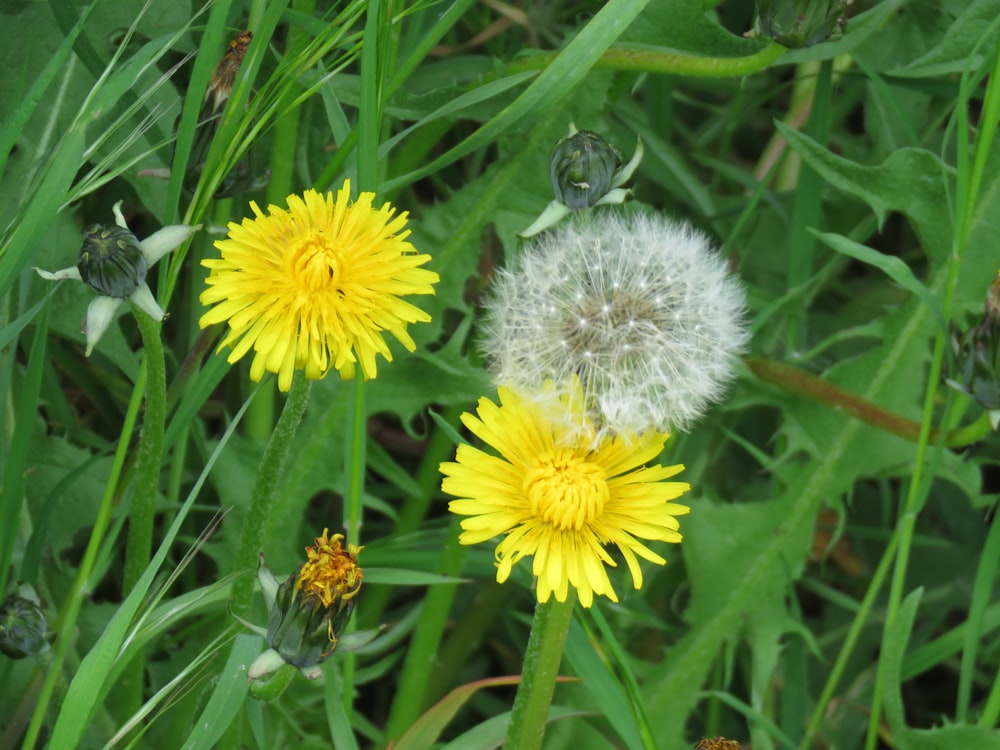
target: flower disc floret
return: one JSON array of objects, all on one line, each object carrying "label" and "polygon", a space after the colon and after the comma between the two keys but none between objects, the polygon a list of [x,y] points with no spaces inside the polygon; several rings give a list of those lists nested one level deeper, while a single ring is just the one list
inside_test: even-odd
[{"label": "flower disc floret", "polygon": [[407,240],[406,211],[398,215],[389,203],[373,208],[374,193],[361,193],[355,203],[350,201],[350,184],[348,180],[335,196],[308,190],[301,196],[289,195],[287,210],[271,204],[266,215],[251,201],[255,217],[229,224],[229,237],[214,243],[223,257],[202,261],[211,270],[200,302],[213,307],[201,317],[200,327],[226,322],[230,329],[219,348],[233,347],[228,359],[232,364],[253,350],[250,378],[258,382],[266,372],[277,373],[279,389],[289,390],[294,370],[303,369],[307,378],[320,379],[331,369],[337,369],[345,380],[353,377],[358,363],[366,379],[377,376],[376,355],[391,361],[393,356],[382,334],[389,332],[409,351],[416,349],[406,324],[430,321],[430,315],[401,298],[406,295],[431,294],[439,275],[422,267],[431,256],[419,254]]},{"label": "flower disc floret", "polygon": [[689,507],[671,502],[689,489],[688,483],[664,481],[683,470],[683,466],[645,466],[660,454],[668,435],[650,432],[631,440],[598,432],[589,420],[581,386],[574,377],[568,387],[557,391],[551,383],[546,385],[547,399],[526,398],[505,387],[498,388],[499,404],[483,397],[475,414],[463,414],[462,423],[496,453],[460,444],[455,461],[441,464],[443,492],[459,498],[450,502],[449,511],[463,516],[460,543],[472,545],[503,536],[496,549],[497,581],[504,583],[519,560],[532,555],[538,600],[545,603],[553,593],[558,601],[566,601],[569,585],[575,588],[582,606],[591,607],[595,593],[618,601],[605,567],[617,565],[605,545],[615,545],[627,564],[636,590],[644,581],[638,558],[662,565],[666,560],[639,540],[681,542],[677,516],[689,513]]},{"label": "flower disc floret", "polygon": [[709,404],[719,399],[733,376],[735,361],[748,340],[743,319],[744,291],[706,237],[690,227],[654,214],[605,212],[594,216],[579,217],[539,236],[525,246],[512,268],[499,273],[486,304],[486,332],[482,345],[495,381],[521,392],[538,391],[546,380],[562,383],[577,375],[600,427],[622,435],[687,427],[701,416]]}]

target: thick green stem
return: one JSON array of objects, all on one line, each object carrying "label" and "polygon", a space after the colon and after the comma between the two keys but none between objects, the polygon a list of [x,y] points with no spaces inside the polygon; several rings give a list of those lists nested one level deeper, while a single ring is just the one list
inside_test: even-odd
[{"label": "thick green stem", "polygon": [[[144,358],[147,374],[144,416],[132,485],[133,495],[130,510],[123,578],[123,597],[128,595],[140,579],[150,560],[155,514],[162,460],[162,452],[166,414],[166,378],[164,356],[159,324],[143,311],[132,305],[144,346]],[[142,706],[145,665],[144,651],[140,649],[124,670],[117,690],[119,719],[124,722]]]},{"label": "thick green stem", "polygon": [[134,491],[129,516],[129,524],[124,571],[123,595],[127,596],[140,578],[150,559],[155,508],[161,468],[162,449],[166,412],[166,379],[164,357],[159,325],[146,313],[133,306],[133,310],[143,340],[147,377],[144,414],[133,482]]},{"label": "thick green stem", "polygon": [[[743,57],[724,57],[718,58],[655,50],[618,47],[607,50],[593,65],[593,69],[652,73],[699,77],[741,77],[767,69],[784,54],[786,48],[773,42],[756,53]],[[534,56],[514,61],[505,66],[505,71],[512,73],[546,68],[557,57],[556,53]]]},{"label": "thick green stem", "polygon": [[[743,359],[749,369],[759,378],[793,392],[826,404],[868,424],[916,443],[920,436],[921,424],[886,410],[868,400],[846,391],[835,385],[797,367],[755,356],[748,356]],[[988,416],[984,413],[978,420],[964,427],[949,431],[944,436],[944,445],[953,448],[965,446],[983,439],[990,431]],[[930,433],[930,442],[939,442],[940,431],[933,427]]]},{"label": "thick green stem", "polygon": [[546,726],[549,710],[562,657],[575,602],[575,593],[572,588],[566,602],[559,602],[554,599],[537,605],[528,644],[526,649],[521,681],[516,696],[504,747],[522,750],[540,750]]},{"label": "thick green stem", "polygon": [[311,387],[311,381],[307,381],[302,374],[297,372],[280,417],[265,450],[244,521],[234,571],[241,574],[232,585],[231,611],[238,616],[246,618],[250,612],[255,579],[249,573],[256,569],[273,500],[275,488],[284,472],[291,444],[305,411]]}]

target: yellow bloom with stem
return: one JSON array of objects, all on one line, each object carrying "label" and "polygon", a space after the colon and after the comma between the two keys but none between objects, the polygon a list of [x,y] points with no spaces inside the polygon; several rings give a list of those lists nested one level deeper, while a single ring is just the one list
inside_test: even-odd
[{"label": "yellow bloom with stem", "polygon": [[449,510],[463,517],[460,543],[472,545],[503,536],[496,550],[498,582],[505,582],[518,560],[532,555],[539,602],[546,602],[553,593],[558,601],[565,602],[570,584],[576,589],[582,606],[591,607],[594,593],[618,601],[604,565],[617,565],[604,545],[616,545],[629,568],[636,590],[642,587],[642,572],[637,558],[664,565],[665,560],[639,540],[681,542],[677,516],[689,513],[689,507],[671,502],[690,489],[688,483],[664,481],[684,470],[682,466],[645,466],[659,455],[669,435],[652,432],[630,437],[599,432],[588,416],[580,382],[574,378],[569,388],[556,388],[551,382],[546,386],[551,398],[525,397],[500,386],[499,405],[486,398],[480,399],[476,415],[465,413],[461,421],[470,431],[500,455],[494,455],[469,445],[459,445],[455,461],[441,464],[443,492],[461,498],[450,502]]},{"label": "yellow bloom with stem", "polygon": [[229,236],[215,243],[222,258],[201,261],[211,271],[199,301],[212,308],[199,319],[201,328],[226,321],[230,329],[219,348],[231,347],[230,364],[254,350],[249,376],[258,382],[266,372],[277,373],[279,389],[289,390],[294,370],[303,369],[308,379],[320,379],[331,369],[337,369],[345,380],[353,377],[359,362],[365,379],[376,377],[376,354],[391,362],[392,354],[382,334],[389,332],[411,352],[416,346],[406,329],[409,323],[430,321],[430,315],[401,298],[408,295],[433,294],[438,274],[419,267],[431,260],[407,242],[406,211],[398,215],[389,203],[373,208],[374,193],[361,193],[355,203],[350,200],[350,181],[346,181],[335,197],[311,190],[287,197],[287,210],[271,204],[266,215],[253,201],[250,205],[256,217],[229,224]]}]

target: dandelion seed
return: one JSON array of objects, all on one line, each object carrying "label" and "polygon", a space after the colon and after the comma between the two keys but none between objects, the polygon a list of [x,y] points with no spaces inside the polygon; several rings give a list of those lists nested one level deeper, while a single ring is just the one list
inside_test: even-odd
[{"label": "dandelion seed", "polygon": [[748,338],[743,321],[744,292],[706,237],[688,226],[651,214],[620,215],[609,212],[568,222],[531,241],[524,249],[511,270],[500,272],[487,302],[483,348],[496,383],[523,393],[537,392],[547,380],[565,384],[573,374],[578,376],[600,428],[622,435],[687,428],[703,414],[709,404],[719,399],[733,376],[734,365]]}]

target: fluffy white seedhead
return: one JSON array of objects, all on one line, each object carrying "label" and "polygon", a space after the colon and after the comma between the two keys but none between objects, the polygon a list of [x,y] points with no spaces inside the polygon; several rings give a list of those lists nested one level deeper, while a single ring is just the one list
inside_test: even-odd
[{"label": "fluffy white seedhead", "polygon": [[568,383],[573,374],[578,375],[600,430],[622,435],[687,428],[722,396],[748,338],[744,322],[745,296],[741,284],[727,271],[725,262],[706,236],[684,224],[653,214],[604,212],[576,218],[527,243],[512,269],[499,272],[487,303],[483,349],[496,382],[521,392],[542,394],[544,382]]}]

